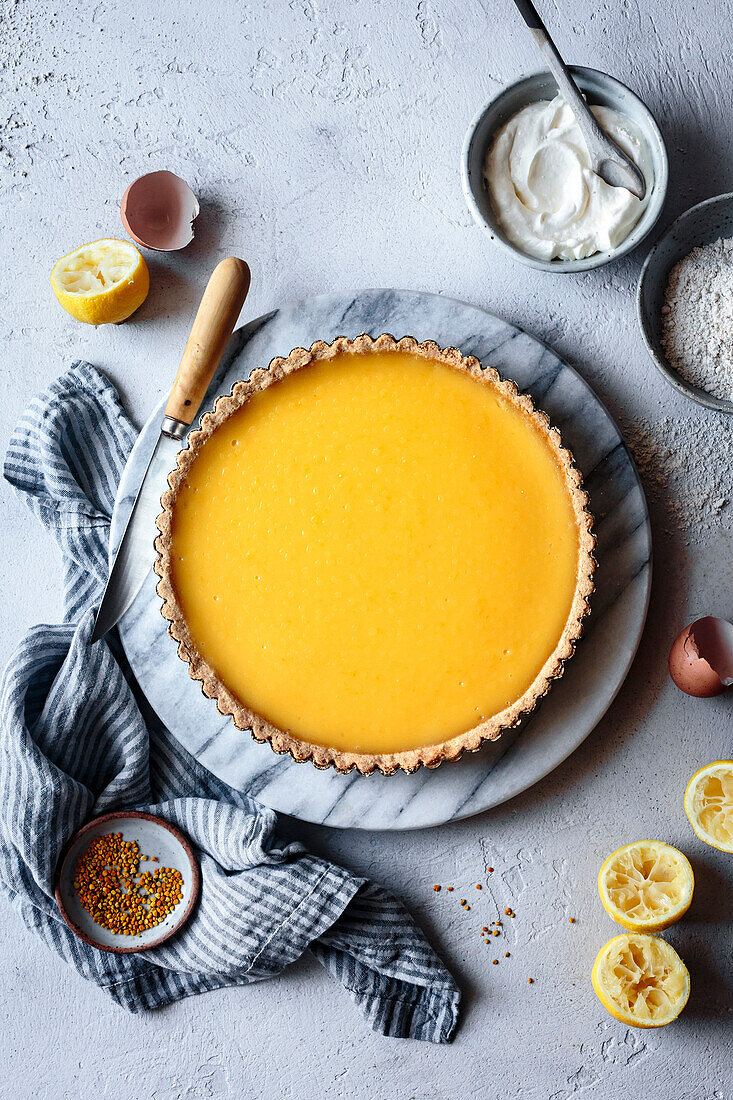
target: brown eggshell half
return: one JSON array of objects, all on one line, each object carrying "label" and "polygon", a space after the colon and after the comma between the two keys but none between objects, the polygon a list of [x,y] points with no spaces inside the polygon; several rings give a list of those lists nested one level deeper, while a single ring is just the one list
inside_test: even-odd
[{"label": "brown eggshell half", "polygon": [[121,204],[121,218],[127,232],[139,244],[147,248],[159,251],[172,251],[184,248],[194,237],[193,222],[200,212],[197,197],[185,181],[171,172],[162,170],[147,174],[134,181],[126,191]]},{"label": "brown eggshell half", "polygon": [[684,629],[675,641],[669,655],[669,672],[676,685],[684,692],[692,696],[703,698],[716,696],[733,684],[733,625],[727,621],[713,616],[706,616],[697,620]]}]

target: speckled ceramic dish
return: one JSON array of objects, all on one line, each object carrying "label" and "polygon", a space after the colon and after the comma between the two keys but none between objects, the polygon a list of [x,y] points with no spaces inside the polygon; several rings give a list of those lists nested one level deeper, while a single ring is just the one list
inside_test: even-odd
[{"label": "speckled ceramic dish", "polygon": [[[88,823],[73,836],[62,853],[56,873],[55,896],[61,914],[72,931],[86,943],[101,950],[116,953],[136,953],[159,945],[176,933],[189,917],[199,893],[200,875],[198,864],[188,840],[177,828],[165,821],[144,812],[126,811],[101,816]],[[154,927],[133,937],[113,933],[96,923],[82,906],[73,885],[75,869],[78,858],[99,835],[121,831],[124,841],[136,841],[143,854],[157,857],[158,863],[152,866],[175,868],[181,873],[183,880],[183,898],[166,919]]]},{"label": "speckled ceramic dish", "polygon": [[638,318],[644,340],[653,362],[669,384],[678,392],[697,403],[716,410],[733,414],[733,401],[714,396],[686,381],[668,362],[662,344],[662,308],[670,270],[694,248],[712,243],[722,237],[727,238],[733,237],[733,193],[726,193],[706,200],[690,208],[677,218],[655,244],[643,265],[638,286],[637,301]]},{"label": "speckled ceramic dish", "polygon": [[590,104],[604,106],[621,112],[634,121],[643,133],[649,146],[654,172],[649,201],[640,219],[625,240],[614,250],[597,253],[584,259],[546,261],[526,254],[509,241],[498,223],[484,179],[484,168],[487,152],[497,132],[513,115],[526,106],[540,100],[552,100],[559,92],[551,74],[546,70],[521,79],[507,87],[479,111],[469,127],[462,151],[462,184],[468,205],[477,223],[487,230],[493,240],[516,260],[536,269],[556,273],[582,272],[600,267],[630,252],[648,235],[660,216],[666,196],[668,177],[668,161],[665,143],[654,118],[644,103],[628,88],[611,76],[590,68],[570,66],[573,77]]}]

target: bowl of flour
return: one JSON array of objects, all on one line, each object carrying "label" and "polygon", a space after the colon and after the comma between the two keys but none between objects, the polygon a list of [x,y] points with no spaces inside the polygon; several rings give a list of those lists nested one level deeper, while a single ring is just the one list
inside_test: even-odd
[{"label": "bowl of flour", "polygon": [[682,214],[657,241],[643,265],[637,295],[638,319],[647,348],[656,366],[673,388],[700,405],[733,414],[733,192],[713,197],[692,207]]}]

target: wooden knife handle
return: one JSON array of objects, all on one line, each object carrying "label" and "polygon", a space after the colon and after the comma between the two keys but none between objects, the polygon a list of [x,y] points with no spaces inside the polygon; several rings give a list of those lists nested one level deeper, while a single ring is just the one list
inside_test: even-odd
[{"label": "wooden knife handle", "polygon": [[238,318],[249,289],[251,277],[248,265],[241,259],[229,257],[218,264],[210,277],[192,327],[165,410],[165,416],[189,426],[195,417]]}]

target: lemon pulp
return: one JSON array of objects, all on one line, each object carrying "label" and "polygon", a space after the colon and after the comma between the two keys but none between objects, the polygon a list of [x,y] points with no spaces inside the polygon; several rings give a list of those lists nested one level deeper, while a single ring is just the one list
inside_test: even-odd
[{"label": "lemon pulp", "polygon": [[598,885],[602,903],[611,917],[625,928],[637,932],[654,932],[661,931],[677,921],[687,912],[693,898],[694,877],[691,865],[685,856],[671,845],[654,840],[643,840],[626,845],[610,855],[603,864],[599,873]]},{"label": "lemon pulp", "polygon": [[140,306],[147,296],[149,288],[149,272],[141,253],[129,242],[112,239],[103,239],[84,246],[63,257],[55,264],[51,276],[51,283],[56,297],[65,310],[80,321],[95,325],[120,322],[128,318]]},{"label": "lemon pulp", "polygon": [[653,935],[625,933],[610,940],[598,953],[592,971],[592,984],[602,1004],[618,1020],[633,1027],[648,1028],[664,1026],[678,1017],[688,1000],[690,989],[689,972],[673,947],[665,941]]},{"label": "lemon pulp", "polygon": [[194,643],[221,680],[247,707],[300,739],[346,751],[389,753],[439,743],[472,728],[522,697],[556,647],[571,609],[578,571],[579,535],[573,503],[556,452],[530,417],[487,382],[408,352],[386,351],[317,361],[256,393],[202,444],[175,502],[172,530],[172,579]]},{"label": "lemon pulp", "polygon": [[733,852],[733,760],[721,760],[705,766],[695,773],[689,783],[685,795],[685,810],[689,820],[700,839],[722,851]]}]

